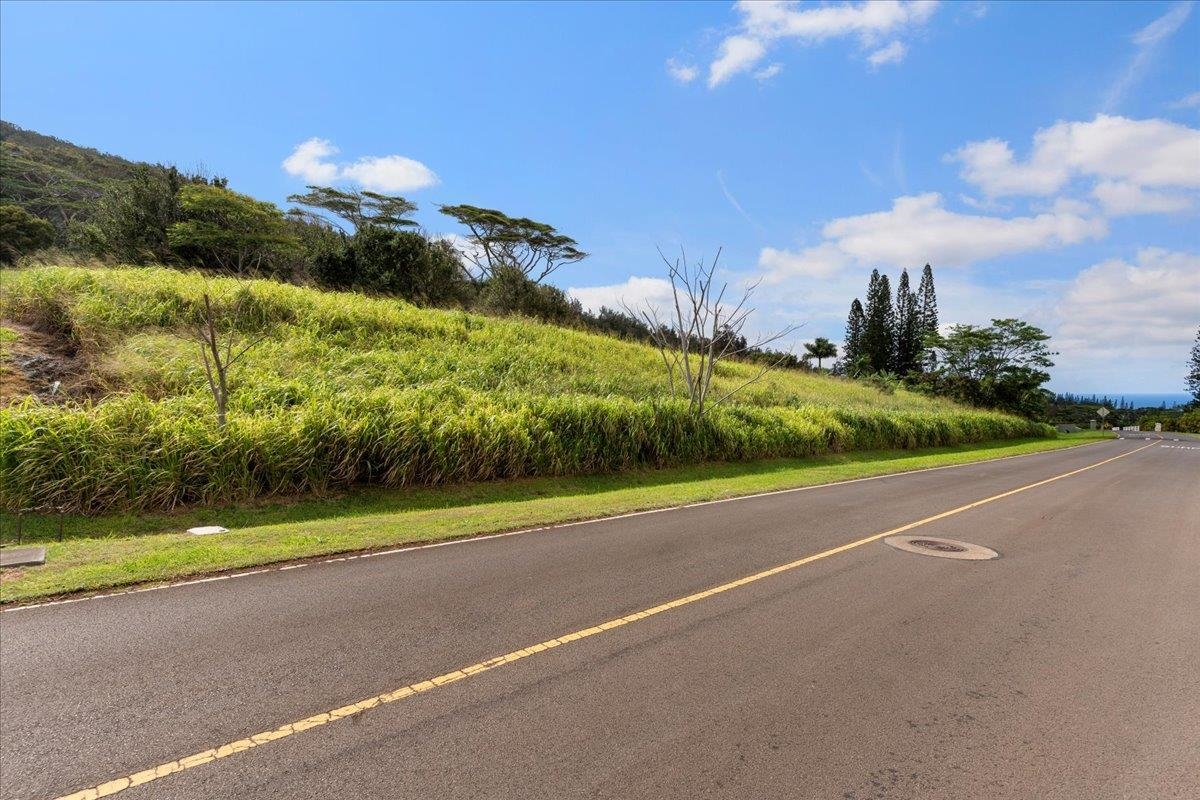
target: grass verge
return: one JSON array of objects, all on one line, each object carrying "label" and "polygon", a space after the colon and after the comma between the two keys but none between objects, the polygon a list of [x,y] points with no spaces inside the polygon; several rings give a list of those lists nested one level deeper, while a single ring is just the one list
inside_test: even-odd
[{"label": "grass verge", "polygon": [[[421,490],[370,490],[338,499],[216,509],[194,509],[180,514],[64,518],[64,541],[56,541],[56,520],[43,518],[24,521],[25,542],[47,546],[47,565],[0,572],[0,603],[11,604],[76,593],[171,580],[298,559],[464,537],[777,490],[1046,451],[1083,444],[1112,436],[1098,431],[1046,439],[977,444],[917,451],[876,451],[807,458],[704,465],[571,478],[539,478]],[[196,524],[223,524],[232,532],[208,537],[192,537],[181,531]],[[15,519],[0,514],[5,540],[11,543]]]}]

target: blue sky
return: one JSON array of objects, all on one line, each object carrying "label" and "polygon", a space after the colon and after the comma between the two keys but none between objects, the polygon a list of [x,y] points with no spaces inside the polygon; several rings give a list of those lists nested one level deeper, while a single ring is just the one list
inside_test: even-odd
[{"label": "blue sky", "polygon": [[432,234],[462,233],[436,211],[437,204],[467,202],[548,221],[576,238],[592,257],[552,278],[588,304],[653,301],[664,291],[656,247],[710,258],[720,246],[731,282],[761,277],[755,323],[762,331],[802,321],[801,339],[822,335],[841,341],[846,310],[874,266],[895,275],[933,263],[944,322],[985,322],[992,316],[1022,315],[1051,331],[1059,354],[1052,387],[1085,392],[1181,391],[1186,357],[1200,320],[1200,12],[1189,2],[1086,3],[422,4],[87,4],[7,2],[0,5],[0,112],[15,124],[135,159],[166,162],[228,176],[233,188],[279,204],[313,178],[398,192],[421,204],[418,219]]}]

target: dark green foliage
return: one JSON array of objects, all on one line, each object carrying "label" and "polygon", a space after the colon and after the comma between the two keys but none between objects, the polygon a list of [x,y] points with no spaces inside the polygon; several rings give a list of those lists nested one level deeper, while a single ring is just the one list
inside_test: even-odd
[{"label": "dark green foliage", "polygon": [[[415,227],[417,223],[407,217],[417,210],[416,204],[400,196],[391,196],[369,191],[346,191],[329,187],[307,186],[308,193],[290,195],[287,201],[326,212],[350,224],[356,232],[370,226],[392,230]],[[304,216],[305,212],[293,208],[290,214]],[[314,214],[330,224],[337,223],[319,214]]]},{"label": "dark green foliage", "polygon": [[855,298],[851,304],[847,322],[846,333],[843,350],[844,371],[852,375],[857,373],[857,366],[862,356],[862,338],[865,325],[865,316],[863,307],[859,299]]},{"label": "dark green foliage", "polygon": [[812,342],[804,345],[807,357],[817,360],[818,369],[822,368],[822,360],[829,358],[835,358],[837,354],[837,348],[831,341],[824,337],[818,337]]},{"label": "dark green foliage", "polygon": [[923,347],[922,343],[923,333],[921,326],[917,294],[911,291],[907,270],[902,270],[896,292],[894,316],[895,331],[894,336],[895,343],[893,372],[901,378],[919,371]]},{"label": "dark green foliage", "polygon": [[562,265],[579,261],[586,258],[588,254],[578,249],[576,240],[558,232],[553,226],[526,218],[513,218],[497,210],[466,205],[440,206],[441,211],[469,229],[471,247],[462,253],[476,268],[480,278],[487,279],[502,267],[516,269],[537,284]]},{"label": "dark green foliage", "polygon": [[172,168],[164,169],[141,164],[132,166],[128,180],[109,182],[96,204],[90,222],[72,225],[70,234],[73,245],[92,254],[111,257],[123,262],[137,264],[156,263],[171,263],[175,261],[168,239],[168,229],[183,218],[178,196],[181,187],[191,180]]},{"label": "dark green foliage", "polygon": [[394,230],[367,225],[356,233],[343,247],[320,253],[314,264],[314,277],[330,288],[362,290],[394,295],[421,305],[443,306],[468,303],[471,291],[457,252],[445,241],[431,241],[416,232]]},{"label": "dark green foliage", "polygon": [[893,362],[895,347],[895,317],[892,301],[889,278],[877,270],[873,270],[870,278],[865,309],[865,319],[860,346],[860,355],[870,372],[881,372],[889,370]]},{"label": "dark green foliage", "polygon": [[928,337],[937,334],[939,323],[937,301],[931,265],[926,264],[923,269],[922,276],[917,295],[917,308],[921,343]]},{"label": "dark green foliage", "polygon": [[974,405],[997,409],[1033,418],[1045,416],[1048,400],[1040,387],[1051,377],[1045,370],[1053,366],[1052,353],[1046,344],[1050,337],[1042,330],[1020,319],[992,319],[992,326],[955,325],[946,335],[934,334],[928,340],[937,358],[937,370],[926,379],[925,387],[945,396]]},{"label": "dark green foliage", "polygon": [[1191,392],[1195,401],[1200,402],[1200,330],[1198,330],[1196,340],[1191,350],[1186,380],[1189,391]]},{"label": "dark green foliage", "polygon": [[262,202],[220,186],[192,183],[181,187],[177,194],[180,220],[170,226],[167,232],[168,242],[179,258],[204,267],[238,275],[253,274],[272,274],[276,262],[300,251],[300,243],[285,222],[282,213],[273,204]]},{"label": "dark green foliage", "polygon": [[517,314],[551,323],[568,324],[582,318],[584,312],[578,301],[568,298],[562,290],[550,285],[543,285],[531,280],[518,268],[500,265],[480,287],[478,306],[479,310],[498,315]]},{"label": "dark green foliage", "polygon": [[23,208],[16,205],[0,205],[0,264],[11,264],[23,255],[51,246],[55,242],[56,232],[53,226],[47,221],[32,215]]}]

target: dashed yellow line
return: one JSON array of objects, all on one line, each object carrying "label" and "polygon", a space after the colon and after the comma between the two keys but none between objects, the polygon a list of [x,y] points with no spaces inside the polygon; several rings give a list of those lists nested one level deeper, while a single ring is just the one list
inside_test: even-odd
[{"label": "dashed yellow line", "polygon": [[750,575],[577,631],[544,641],[410,685],[325,712],[260,733],[59,797],[57,800],[96,800],[114,795],[125,790],[242,753],[265,744],[343,719],[379,706],[398,701],[501,667],[542,652],[655,616],[873,542],[1096,468],[1157,445],[1158,441],[1090,465],[980,500],[895,528],[869,536]]}]

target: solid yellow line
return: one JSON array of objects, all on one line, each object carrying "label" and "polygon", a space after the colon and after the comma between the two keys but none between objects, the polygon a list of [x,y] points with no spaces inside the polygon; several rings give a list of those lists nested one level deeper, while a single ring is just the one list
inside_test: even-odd
[{"label": "solid yellow line", "polygon": [[93,800],[114,795],[127,789],[232,756],[279,739],[346,718],[375,707],[405,699],[523,659],[535,654],[642,620],[764,579],[805,565],[969,510],[1035,488],[1094,469],[1159,444],[1153,443],[1084,467],[977,501],[886,531],[869,536],[683,597],[529,646],[416,683],[264,732],[122,777],[58,798],[58,800]]}]

